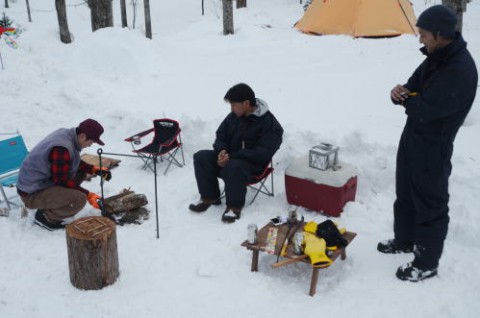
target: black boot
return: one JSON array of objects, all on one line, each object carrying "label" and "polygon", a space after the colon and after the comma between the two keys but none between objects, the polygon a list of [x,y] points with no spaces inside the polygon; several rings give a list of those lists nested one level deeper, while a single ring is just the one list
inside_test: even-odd
[{"label": "black boot", "polygon": [[221,204],[221,200],[219,199],[209,200],[211,199],[201,199],[201,201],[197,204],[190,204],[189,207],[190,210],[198,213],[206,211],[211,205],[219,205]]},{"label": "black boot", "polygon": [[34,223],[46,229],[51,231],[59,229],[65,228],[65,225],[60,222],[51,222],[46,219],[44,215],[44,211],[40,209],[38,209],[35,215],[35,219]]},{"label": "black boot", "polygon": [[222,215],[222,221],[226,223],[232,223],[236,221],[238,219],[240,219],[241,212],[242,208],[238,208],[228,207],[227,208]]},{"label": "black boot", "polygon": [[412,263],[408,263],[399,267],[396,273],[397,278],[401,280],[414,282],[418,282],[423,280],[437,275],[437,269],[422,269],[415,267]]},{"label": "black boot", "polygon": [[405,253],[409,253],[413,252],[414,246],[414,244],[410,242],[411,243],[406,243],[400,242],[394,239],[389,239],[391,240],[387,240],[379,242],[377,246],[377,250],[380,252],[388,254]]}]

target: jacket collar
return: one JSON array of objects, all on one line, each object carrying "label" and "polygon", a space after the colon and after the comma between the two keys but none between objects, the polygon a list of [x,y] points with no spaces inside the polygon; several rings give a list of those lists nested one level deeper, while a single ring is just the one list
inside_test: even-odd
[{"label": "jacket collar", "polygon": [[428,54],[428,53],[425,47],[422,47],[420,50],[423,54],[427,56],[428,59],[436,61],[443,61],[447,60],[457,52],[462,49],[466,48],[467,44],[464,40],[462,36],[459,32],[456,32],[456,38],[448,45],[447,46],[437,50],[432,54]]}]

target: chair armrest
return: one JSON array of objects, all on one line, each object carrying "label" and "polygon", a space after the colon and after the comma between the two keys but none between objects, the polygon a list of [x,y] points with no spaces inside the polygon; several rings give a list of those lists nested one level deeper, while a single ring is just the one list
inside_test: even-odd
[{"label": "chair armrest", "polygon": [[154,128],[152,128],[147,130],[146,130],[131,136],[123,140],[127,142],[132,142],[137,139],[141,138],[149,134],[154,131]]}]

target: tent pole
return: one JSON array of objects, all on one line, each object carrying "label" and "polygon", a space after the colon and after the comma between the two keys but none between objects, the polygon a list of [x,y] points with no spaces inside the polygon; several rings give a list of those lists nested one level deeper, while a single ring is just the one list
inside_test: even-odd
[{"label": "tent pole", "polygon": [[401,8],[404,15],[408,22],[408,23],[412,30],[416,37],[417,33],[415,29],[412,25],[400,1],[401,0],[397,0],[399,4],[400,8]]},{"label": "tent pole", "polygon": [[159,229],[158,210],[158,204],[157,185],[157,157],[155,154],[153,159],[154,163],[154,174],[155,182],[154,180],[155,188],[155,200],[156,218],[156,224],[157,240],[159,237]]}]

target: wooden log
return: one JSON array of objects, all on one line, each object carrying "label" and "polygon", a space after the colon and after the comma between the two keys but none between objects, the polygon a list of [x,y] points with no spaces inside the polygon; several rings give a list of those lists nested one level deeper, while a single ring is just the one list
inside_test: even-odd
[{"label": "wooden log", "polygon": [[97,290],[114,283],[119,275],[119,269],[115,223],[105,217],[94,216],[79,218],[66,226],[66,233],[70,279],[72,285],[80,289],[91,290]]},{"label": "wooden log", "polygon": [[125,212],[137,209],[148,204],[148,201],[145,195],[141,194],[135,194],[135,192],[125,189],[122,192],[116,195],[109,197],[104,200],[105,211],[110,214],[115,213]]},{"label": "wooden log", "polygon": [[[96,166],[100,166],[100,163],[99,156],[86,153],[81,155],[81,160],[84,161],[89,164]],[[121,160],[111,158],[103,156],[102,157],[102,167],[104,167],[110,169],[110,170],[118,166],[121,161]],[[85,180],[89,180],[96,176],[93,174],[87,174],[85,178]]]},{"label": "wooden log", "polygon": [[[95,166],[99,166],[100,164],[99,156],[86,153],[81,155],[81,159],[87,163]],[[103,156],[102,157],[102,167],[105,167],[111,169],[118,166],[121,161],[121,160],[111,158]]]}]

